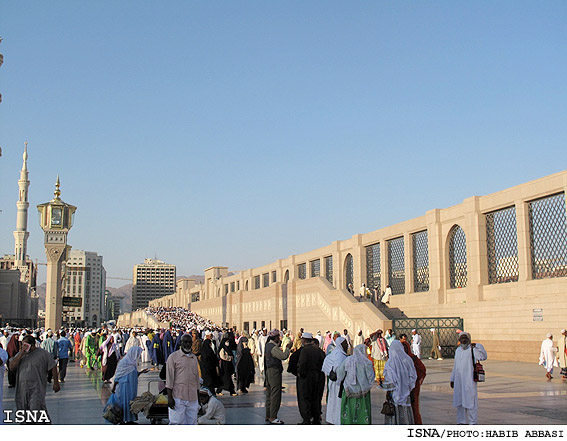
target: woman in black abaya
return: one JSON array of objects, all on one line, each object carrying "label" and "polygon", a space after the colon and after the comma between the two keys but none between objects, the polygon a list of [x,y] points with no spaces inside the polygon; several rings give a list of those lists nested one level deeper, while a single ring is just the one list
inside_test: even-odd
[{"label": "woman in black abaya", "polygon": [[237,388],[243,393],[248,393],[247,389],[254,381],[254,376],[255,372],[254,363],[250,350],[248,347],[248,338],[244,336],[240,338],[237,348],[237,363],[236,367],[237,377]]}]

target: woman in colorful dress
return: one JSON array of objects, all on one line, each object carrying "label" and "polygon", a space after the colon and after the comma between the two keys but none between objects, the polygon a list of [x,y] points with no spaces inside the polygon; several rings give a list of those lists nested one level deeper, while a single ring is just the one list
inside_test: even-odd
[{"label": "woman in colorful dress", "polygon": [[366,354],[366,346],[362,344],[355,347],[352,356],[346,358],[337,370],[337,384],[344,381],[341,402],[341,425],[351,425],[355,424],[364,425],[372,424],[371,411],[371,396],[370,392],[375,380],[375,375],[372,362],[368,358]]}]

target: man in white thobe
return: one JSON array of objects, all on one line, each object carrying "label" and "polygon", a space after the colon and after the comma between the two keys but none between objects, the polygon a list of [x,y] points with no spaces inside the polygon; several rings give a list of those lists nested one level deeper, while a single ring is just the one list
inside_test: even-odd
[{"label": "man in white thobe", "polygon": [[320,350],[321,348],[322,350],[324,342],[324,338],[321,334],[321,332],[319,329],[315,338],[318,342]]},{"label": "man in white thobe", "polygon": [[261,374],[264,374],[264,367],[265,351],[265,347],[267,340],[266,329],[264,328],[260,333],[258,339],[257,349],[258,359],[258,365],[260,369]]},{"label": "man in white thobe", "polygon": [[392,294],[392,290],[390,285],[387,285],[385,292],[381,300],[381,303],[385,304],[389,304],[390,297]]},{"label": "man in white thobe", "polygon": [[3,425],[4,416],[2,404],[3,394],[4,376],[5,368],[8,358],[8,354],[6,350],[0,347],[0,425]]},{"label": "man in white thobe", "polygon": [[554,347],[553,342],[553,335],[549,332],[546,339],[542,341],[539,360],[539,364],[546,368],[546,378],[551,382],[554,367],[558,367],[557,356],[557,348]]},{"label": "man in white thobe", "polygon": [[4,350],[7,350],[7,347],[9,339],[9,331],[5,330],[3,330],[0,335],[0,344]]},{"label": "man in white thobe", "polygon": [[564,381],[567,380],[567,330],[562,328],[561,335],[559,338],[558,346],[559,352],[558,351],[559,362],[561,369],[562,380]]},{"label": "man in white thobe", "polygon": [[478,418],[478,401],[477,384],[473,378],[473,354],[474,356],[474,362],[486,360],[487,354],[483,346],[478,343],[471,343],[470,336],[467,332],[461,332],[459,339],[460,345],[456,350],[453,369],[450,380],[450,386],[454,389],[453,396],[453,407],[457,408],[457,424],[477,424]]},{"label": "man in white thobe", "polygon": [[422,358],[420,357],[421,351],[421,336],[417,333],[415,329],[413,329],[412,332],[412,339],[411,343],[412,351],[418,358]]},{"label": "man in white thobe", "polygon": [[364,343],[364,338],[362,332],[362,330],[359,330],[358,334],[355,336],[354,341],[353,347],[355,347],[359,345]]}]

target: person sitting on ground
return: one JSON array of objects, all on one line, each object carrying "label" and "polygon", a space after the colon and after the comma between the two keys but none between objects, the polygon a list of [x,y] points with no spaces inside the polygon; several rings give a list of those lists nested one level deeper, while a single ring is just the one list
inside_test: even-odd
[{"label": "person sitting on ground", "polygon": [[199,394],[199,401],[201,408],[202,416],[199,416],[198,421],[199,425],[225,425],[226,415],[225,410],[223,405],[207,388],[201,387]]}]

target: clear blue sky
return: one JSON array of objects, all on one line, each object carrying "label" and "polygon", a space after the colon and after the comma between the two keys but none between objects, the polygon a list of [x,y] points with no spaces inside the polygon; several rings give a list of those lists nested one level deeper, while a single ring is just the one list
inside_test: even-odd
[{"label": "clear blue sky", "polygon": [[[133,265],[153,256],[177,265],[179,275],[200,274],[207,266],[224,265],[235,271],[257,266],[422,215],[428,210],[457,204],[467,197],[490,193],[567,169],[567,3],[563,1],[435,2],[385,1],[244,1],[138,1],[56,2],[12,0],[0,4],[0,50],[5,56],[0,72],[0,147],[0,253],[12,253],[19,171],[24,140],[29,142],[30,198],[29,255],[44,262],[43,237],[34,207],[51,199],[56,175],[61,174],[62,199],[79,207],[68,241],[75,248],[101,253],[109,276],[130,278]],[[109,287],[128,282],[108,280]]]}]

